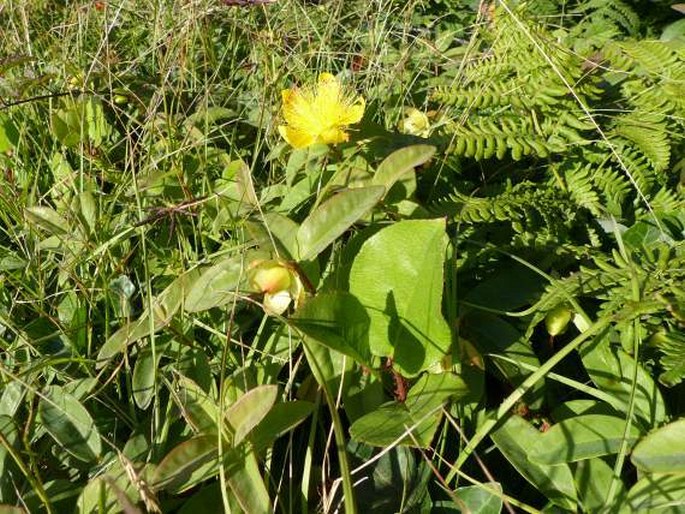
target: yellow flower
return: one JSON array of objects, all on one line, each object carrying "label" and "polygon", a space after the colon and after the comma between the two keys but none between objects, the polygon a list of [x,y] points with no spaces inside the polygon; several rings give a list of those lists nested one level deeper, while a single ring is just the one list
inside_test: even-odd
[{"label": "yellow flower", "polygon": [[279,132],[288,143],[295,148],[303,148],[316,143],[335,144],[348,141],[349,135],[344,129],[348,126],[359,122],[364,114],[365,102],[361,96],[346,95],[342,90],[340,83],[337,78],[328,73],[322,73],[319,77],[317,85],[313,88],[306,88],[300,89],[294,88],[282,91],[283,106],[282,114],[287,124],[278,127]]}]

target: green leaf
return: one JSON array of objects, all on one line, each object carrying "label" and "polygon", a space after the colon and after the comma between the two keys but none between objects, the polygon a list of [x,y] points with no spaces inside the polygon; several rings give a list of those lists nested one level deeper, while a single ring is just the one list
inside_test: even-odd
[{"label": "green leaf", "polygon": [[249,438],[257,454],[261,453],[273,445],[274,442],[281,436],[294,428],[310,416],[314,409],[314,404],[306,401],[292,401],[290,402],[278,403],[274,406],[251,432]]},{"label": "green leaf", "polygon": [[282,249],[286,251],[289,259],[295,259],[298,254],[297,241],[297,236],[299,228],[298,224],[287,217],[274,212],[264,213],[263,220],[263,225],[268,231],[266,235],[267,239],[271,237],[275,238],[276,243],[280,243]]},{"label": "green leaf", "polygon": [[100,436],[91,416],[78,400],[58,386],[49,386],[44,393],[44,397],[40,401],[38,409],[39,418],[43,426],[53,439],[70,454],[81,461],[90,462],[97,459],[102,452]]},{"label": "green leaf", "polygon": [[173,317],[181,307],[189,285],[194,283],[199,271],[195,269],[181,275],[175,280],[156,298],[152,300],[153,319],[151,323],[149,310],[146,310],[138,320],[124,325],[111,336],[99,350],[97,368],[104,367],[112,357],[122,352],[131,344],[161,329],[170,323]]},{"label": "green leaf", "polygon": [[[576,465],[574,477],[581,503],[584,508],[583,512],[599,512],[606,504],[607,491],[610,489],[614,476],[613,468],[601,458],[595,458],[586,460],[580,461]],[[625,494],[624,486],[622,481],[617,481],[619,488],[619,495]]]},{"label": "green leaf", "polygon": [[341,292],[321,293],[305,303],[290,320],[292,324],[300,330],[309,338],[316,342],[350,357],[362,365],[371,367],[368,334],[370,320],[366,311],[357,298],[347,293]]},{"label": "green leaf", "polygon": [[[530,448],[529,457],[531,461],[540,464],[554,465],[613,454],[619,451],[623,442],[626,420],[620,417],[598,414],[588,414],[567,419],[555,424],[540,437],[536,444]],[[640,436],[640,430],[633,425],[628,432],[628,448],[632,447]]]},{"label": "green leaf", "polygon": [[634,465],[643,472],[660,473],[680,473],[685,472],[685,419],[680,419],[664,426],[646,436],[635,446],[631,458]]},{"label": "green leaf", "polygon": [[[0,502],[7,500],[10,496],[13,489],[10,479],[13,473],[13,461],[9,454],[8,449],[4,444],[0,444]],[[13,420],[10,416],[4,415],[0,415],[0,432],[7,444],[11,447],[16,447],[19,440],[19,433]]]},{"label": "green leaf", "polygon": [[76,514],[114,514],[122,511],[121,510],[114,485],[109,483],[101,477],[96,477],[88,483],[79,496],[76,506]]},{"label": "green leaf", "polygon": [[0,116],[0,153],[5,153],[15,148],[19,141],[19,134],[14,124],[10,118],[5,116]]},{"label": "green leaf", "polygon": [[[420,455],[415,455],[412,449],[396,445],[374,458],[374,462],[367,465],[363,468],[363,473],[355,475],[356,482],[355,487],[356,497],[359,505],[363,505],[365,511],[375,514],[389,514],[418,512],[417,508],[428,493],[427,482],[433,476],[430,468]],[[362,452],[369,451],[369,456],[363,459],[367,463],[374,450],[351,442],[348,446],[357,451],[357,457]]]},{"label": "green leaf", "polygon": [[466,395],[469,391],[459,376],[450,373],[424,374],[410,390],[404,403],[396,402],[387,403],[358,419],[350,428],[350,434],[356,440],[374,446],[386,446],[393,443],[422,447],[426,447],[430,444],[437,429],[442,415],[440,408],[449,398],[457,399]]},{"label": "green leaf", "polygon": [[233,443],[235,447],[243,441],[243,440],[252,430],[265,417],[276,401],[278,393],[278,386],[274,385],[262,385],[250,390],[243,395],[226,411],[225,416],[233,430]]},{"label": "green leaf", "polygon": [[260,473],[259,467],[254,452],[250,446],[242,443],[239,447],[232,450],[234,464],[229,471],[228,476],[228,482],[231,490],[240,504],[244,512],[258,514],[268,514],[273,512],[270,497]]},{"label": "green leaf", "polygon": [[500,514],[503,505],[502,494],[502,486],[498,483],[487,483],[482,485],[489,487],[470,486],[457,488],[453,494],[460,500],[461,512],[468,512],[472,514]]},{"label": "green leaf", "polygon": [[585,344],[580,347],[579,352],[586,370],[593,381],[602,391],[612,394],[625,406],[630,404],[633,387],[633,376],[637,375],[636,379],[638,385],[635,389],[635,401],[636,415],[642,419],[648,427],[663,423],[666,419],[666,409],[663,398],[657,385],[645,369],[623,350],[611,346],[608,337],[604,336]]},{"label": "green leaf", "polygon": [[188,489],[200,482],[215,475],[218,471],[218,440],[217,435],[201,435],[181,443],[175,447],[164,457],[155,470],[152,479],[153,486],[157,489],[165,489],[172,492],[178,493]]},{"label": "green leaf", "polygon": [[618,511],[622,514],[629,514],[639,512],[650,513],[681,513],[685,507],[685,474],[652,474],[640,478],[628,492]]},{"label": "green leaf", "polygon": [[175,387],[175,393],[171,397],[179,403],[179,407],[185,420],[196,434],[215,434],[218,432],[217,423],[219,418],[217,402],[212,398],[196,383],[192,380],[182,375],[177,375]]},{"label": "green leaf", "polygon": [[302,223],[297,234],[297,239],[299,250],[299,260],[309,260],[315,257],[340,236],[365,214],[375,206],[384,194],[385,190],[381,185],[372,187],[348,189],[334,195],[313,211]]},{"label": "green leaf", "polygon": [[69,233],[69,223],[52,208],[43,206],[35,206],[24,209],[25,214],[28,221],[38,226],[49,233],[54,235],[63,236]]},{"label": "green leaf", "polygon": [[379,185],[384,186],[386,192],[390,191],[393,185],[406,174],[412,172],[418,166],[423,164],[432,158],[436,151],[436,147],[429,145],[412,145],[395,151],[383,160],[377,169],[372,181],[373,185]]},{"label": "green leaf", "polygon": [[447,242],[444,219],[432,220],[413,220],[401,221],[381,230],[365,241],[352,266],[349,280],[351,293],[355,295],[366,309],[370,319],[369,342],[372,355],[393,357],[395,366],[406,376],[414,376],[440,361],[451,346],[451,332],[442,315],[443,265]]},{"label": "green leaf", "polygon": [[534,303],[536,299],[544,289],[545,281],[539,274],[522,265],[514,263],[487,275],[485,279],[474,287],[464,292],[462,299],[470,304],[503,311],[512,311]]},{"label": "green leaf", "polygon": [[139,352],[133,371],[132,378],[133,397],[138,407],[144,410],[148,408],[154,396],[155,390],[154,385],[156,376],[155,371],[162,356],[161,350],[157,350],[156,361],[153,358],[152,349],[148,346]]},{"label": "green leaf", "polygon": [[505,457],[527,481],[537,488],[552,502],[559,507],[570,510],[575,510],[577,502],[576,491],[571,471],[568,465],[564,464],[553,466],[535,463],[529,457],[529,450],[540,442],[543,435],[525,420],[518,416],[511,416],[507,421],[492,432],[491,437],[495,444]]},{"label": "green leaf", "polygon": [[202,271],[194,281],[188,283],[184,307],[187,312],[199,312],[222,306],[234,300],[238,285],[243,277],[243,269],[245,265],[243,256],[231,256]]}]

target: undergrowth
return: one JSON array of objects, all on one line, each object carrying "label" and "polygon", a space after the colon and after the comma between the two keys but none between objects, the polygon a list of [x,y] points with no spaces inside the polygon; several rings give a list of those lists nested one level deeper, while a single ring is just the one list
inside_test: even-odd
[{"label": "undergrowth", "polygon": [[177,0],[172,2],[8,0],[0,10],[0,512],[401,512],[680,511],[685,501],[682,388],[685,375],[685,198],[684,193],[685,27],[678,7],[662,2],[593,1],[473,2],[464,0],[276,1]]}]

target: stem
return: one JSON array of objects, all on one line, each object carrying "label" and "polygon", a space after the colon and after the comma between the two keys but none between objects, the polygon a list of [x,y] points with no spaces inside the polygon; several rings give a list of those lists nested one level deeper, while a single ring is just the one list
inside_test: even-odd
[{"label": "stem", "polygon": [[350,468],[345,447],[345,436],[341,420],[336,407],[335,399],[329,388],[323,373],[314,357],[309,349],[308,342],[305,337],[303,344],[306,356],[315,377],[322,389],[331,414],[334,432],[343,488],[345,511],[346,514],[357,514],[356,505]]}]

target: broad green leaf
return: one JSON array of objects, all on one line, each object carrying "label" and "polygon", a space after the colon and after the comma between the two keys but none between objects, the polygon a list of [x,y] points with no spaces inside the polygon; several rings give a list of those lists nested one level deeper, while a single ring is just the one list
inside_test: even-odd
[{"label": "broad green leaf", "polygon": [[200,482],[215,475],[218,471],[218,442],[217,435],[201,435],[181,443],[171,450],[161,461],[153,474],[152,483],[156,489],[165,489],[169,491],[178,493],[188,489]]},{"label": "broad green leaf", "polygon": [[[595,458],[586,460],[580,461],[575,465],[574,477],[580,501],[584,508],[584,512],[596,512],[601,511],[606,504],[606,500],[607,492],[610,488],[614,475],[613,468],[601,458]],[[625,492],[622,480],[618,482],[619,490],[621,495]]]},{"label": "broad green leaf", "polygon": [[620,414],[608,404],[606,403],[588,399],[580,399],[576,400],[571,400],[563,403],[554,408],[552,412],[552,417],[554,421],[558,422],[582,415],[595,414],[600,414],[617,416]]},{"label": "broad green leaf", "polygon": [[286,251],[289,259],[295,259],[298,254],[297,241],[297,236],[299,225],[287,217],[274,212],[266,213],[262,219],[264,226],[267,231],[267,238],[273,237],[276,243],[281,245],[282,249]]},{"label": "broad green leaf", "polygon": [[622,234],[621,236],[625,244],[637,250],[653,247],[660,242],[672,244],[674,243],[673,239],[669,237],[659,225],[646,220],[637,222]]},{"label": "broad green leaf", "polygon": [[371,187],[348,189],[334,195],[319,206],[303,221],[297,233],[297,239],[299,251],[298,260],[306,261],[315,257],[353,225],[358,220],[378,203],[385,191],[380,185]]},{"label": "broad green leaf", "polygon": [[0,116],[0,153],[5,153],[15,148],[19,141],[19,134],[14,124],[10,118],[5,116]]},{"label": "broad green leaf", "polygon": [[140,513],[139,509],[135,508],[124,492],[119,489],[114,483],[111,483],[102,477],[98,476],[88,482],[78,499],[76,506],[76,514],[116,514],[123,512],[122,507],[134,508],[131,512]]},{"label": "broad green leaf", "polygon": [[[126,467],[117,456],[104,466],[104,472],[96,477],[92,478],[81,492],[77,502],[77,514],[101,514],[138,513],[142,514],[136,505],[140,503],[141,499],[140,485],[133,483]],[[148,467],[136,471],[138,478],[145,481],[149,471]],[[126,466],[131,465],[127,462]]]},{"label": "broad green leaf", "polygon": [[453,494],[459,499],[463,507],[460,511],[475,514],[500,514],[503,503],[502,496],[503,492],[500,483],[485,483],[483,485],[488,487],[470,486],[457,488]]},{"label": "broad green leaf", "polygon": [[181,307],[188,288],[195,280],[200,271],[196,269],[182,274],[167,287],[157,298],[153,299],[152,308],[154,315],[151,323],[149,310],[146,310],[138,320],[124,325],[107,340],[98,353],[98,368],[104,367],[112,357],[126,350],[129,345],[151,334],[160,330],[171,322],[172,318]]},{"label": "broad green leaf", "polygon": [[240,504],[244,512],[252,514],[269,514],[273,511],[270,497],[263,480],[259,468],[254,452],[250,446],[246,444],[241,444],[240,446],[232,450],[234,464],[231,468],[228,474],[228,482],[231,490]]},{"label": "broad green leaf", "polygon": [[[11,482],[13,463],[8,451],[4,444],[0,444],[0,502],[7,500],[14,489]],[[19,441],[19,433],[13,420],[10,416],[4,415],[0,415],[0,433],[3,437],[5,442],[11,447],[15,447]]]},{"label": "broad green leaf", "polygon": [[574,485],[573,476],[568,465],[564,464],[553,466],[535,463],[529,457],[530,449],[539,443],[543,435],[525,420],[518,416],[511,416],[507,421],[492,432],[491,437],[495,444],[505,457],[524,478],[543,493],[550,501],[562,508],[570,510],[575,510],[577,502],[576,490]]},{"label": "broad green leaf", "polygon": [[58,386],[49,386],[40,401],[38,409],[39,419],[45,429],[56,442],[75,458],[86,462],[90,462],[98,458],[102,450],[100,436],[91,416],[78,400]]},{"label": "broad green leaf", "polygon": [[180,403],[179,407],[185,420],[196,434],[215,434],[218,432],[217,425],[219,414],[217,402],[212,398],[197,384],[193,380],[181,375],[177,375],[176,384],[176,392],[171,396],[174,400]]},{"label": "broad green leaf", "polygon": [[316,342],[350,357],[362,365],[370,366],[370,356],[368,334],[370,320],[368,314],[357,298],[347,293],[341,292],[321,293],[305,303],[290,320],[292,324],[300,330],[309,338]]},{"label": "broad green leaf", "polygon": [[379,185],[384,186],[386,192],[390,190],[394,184],[406,174],[412,172],[418,166],[423,164],[432,158],[436,151],[436,147],[429,145],[412,145],[395,151],[383,160],[377,169],[372,181],[373,185]]},{"label": "broad green leaf", "polygon": [[398,443],[409,445],[414,445],[413,440],[404,434],[411,432],[420,447],[429,445],[437,425],[435,416],[417,425],[406,406],[398,402],[390,402],[383,405],[357,420],[350,428],[350,434],[353,439],[374,446],[387,446]]},{"label": "broad green leaf", "polygon": [[335,394],[341,389],[343,394],[350,385],[349,377],[355,365],[354,360],[337,351],[313,341],[309,338],[305,337],[303,341],[303,347],[307,361],[314,377],[319,384]]},{"label": "broad green leaf", "polygon": [[[620,417],[598,414],[588,414],[567,419],[555,424],[541,436],[537,442],[529,449],[529,456],[530,460],[539,464],[554,465],[613,454],[619,451],[623,442],[626,420]],[[628,435],[628,448],[632,447],[640,436],[640,431],[636,426],[631,426]]]},{"label": "broad green leaf", "polygon": [[[364,467],[362,473],[355,474],[355,491],[358,505],[363,506],[365,512],[376,514],[389,514],[418,512],[417,508],[428,494],[427,482],[433,477],[432,471],[420,455],[416,455],[413,449],[402,446],[396,446],[385,451],[370,464]],[[377,450],[353,443],[348,445],[364,463],[369,460]],[[368,452],[368,456],[359,455]]]},{"label": "broad green leaf", "polygon": [[277,398],[278,392],[278,386],[274,385],[262,385],[248,391],[232,404],[225,414],[227,420],[233,431],[233,444],[236,446],[241,443],[246,436],[251,432],[253,428],[259,424],[273,406]]},{"label": "broad green leaf", "polygon": [[133,397],[138,407],[144,410],[148,408],[154,396],[155,390],[155,381],[156,375],[155,371],[162,356],[161,350],[157,350],[156,359],[153,358],[153,353],[151,347],[147,346],[139,352],[133,371],[132,377]]},{"label": "broad green leaf", "polygon": [[188,284],[184,307],[187,312],[198,312],[222,306],[234,300],[237,287],[243,277],[243,270],[246,264],[242,256],[231,256],[201,271],[195,280]]},{"label": "broad green leaf", "polygon": [[628,492],[618,511],[622,514],[643,513],[682,513],[685,509],[685,474],[650,474],[639,479]]},{"label": "broad green leaf", "polygon": [[69,233],[69,223],[52,208],[43,206],[34,206],[25,209],[25,214],[28,221],[38,226],[49,233],[53,235],[63,236]]},{"label": "broad green leaf", "polygon": [[98,217],[98,204],[90,191],[84,191],[74,198],[74,208],[83,228],[83,231],[86,235],[94,233],[97,229]]},{"label": "broad green leaf", "polygon": [[20,382],[11,382],[3,386],[3,391],[0,397],[0,415],[6,415],[10,417],[13,417],[23,402],[26,390],[25,386]]},{"label": "broad green leaf", "polygon": [[451,332],[442,315],[443,265],[447,242],[444,219],[432,220],[410,220],[398,222],[378,232],[365,241],[352,266],[349,281],[351,293],[355,295],[366,309],[370,319],[369,338],[370,349],[373,355],[393,358],[395,366],[406,376],[413,376],[437,363],[447,352],[451,344]]},{"label": "broad green leaf", "polygon": [[450,373],[441,374],[424,374],[410,390],[404,403],[396,402],[387,403],[355,421],[350,428],[350,434],[356,440],[374,446],[386,446],[393,443],[422,447],[426,447],[430,444],[439,425],[442,414],[440,407],[450,398],[458,399],[469,393],[461,378]]},{"label": "broad green leaf", "polygon": [[662,427],[648,435],[638,442],[633,451],[631,458],[634,465],[643,472],[656,473],[680,473],[685,472],[685,419],[680,419]]},{"label": "broad green leaf", "polygon": [[657,385],[646,370],[629,355],[621,349],[613,347],[609,344],[609,338],[604,335],[580,347],[579,352],[586,370],[593,381],[602,391],[612,394],[625,405],[629,405],[633,388],[632,380],[636,373],[637,385],[635,392],[635,401],[636,415],[642,419],[648,427],[663,423],[666,419],[666,410],[663,398]]},{"label": "broad green leaf", "polygon": [[254,448],[256,453],[260,454],[271,446],[281,436],[294,428],[310,416],[314,409],[314,404],[307,401],[289,401],[291,402],[278,403],[274,406],[251,432],[249,438]]}]

